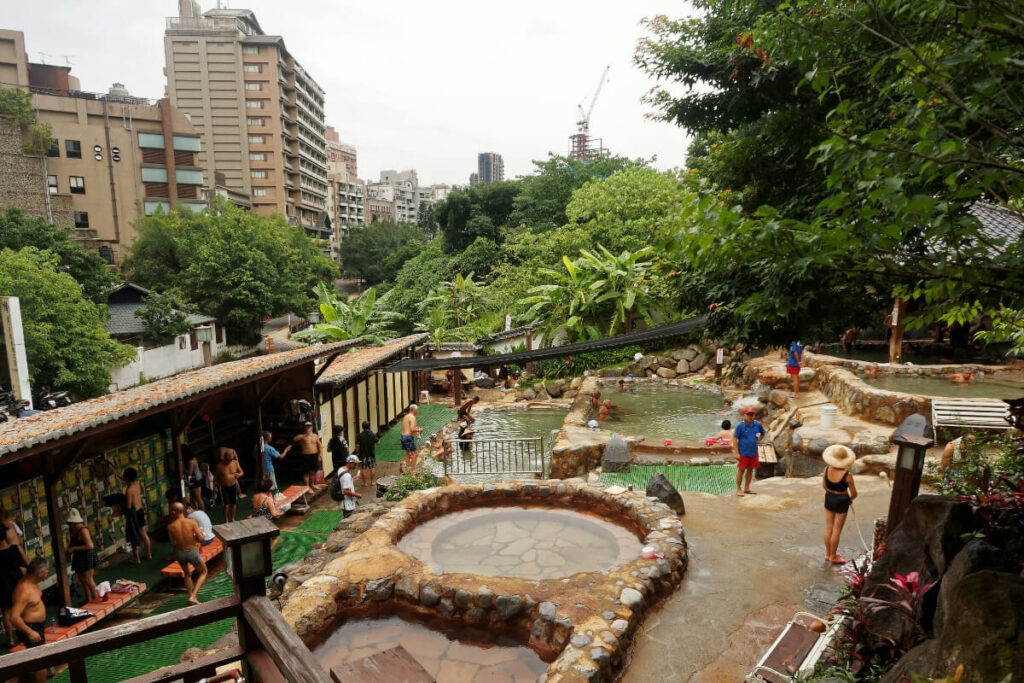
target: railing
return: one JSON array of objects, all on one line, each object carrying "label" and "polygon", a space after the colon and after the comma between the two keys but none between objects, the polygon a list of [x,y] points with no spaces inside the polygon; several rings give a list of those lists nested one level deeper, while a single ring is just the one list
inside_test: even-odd
[{"label": "railing", "polygon": [[[89,683],[85,662],[88,657],[117,650],[148,640],[232,618],[237,620],[239,644],[192,661],[167,667],[130,679],[126,683],[195,683],[215,674],[217,667],[241,660],[246,679],[254,682],[285,681],[300,683],[328,683],[332,679],[317,665],[313,656],[265,595],[266,577],[270,570],[270,540],[280,532],[273,524],[261,517],[215,527],[214,531],[228,549],[230,565],[239,570],[242,578],[236,579],[236,594],[166,613],[83,634],[0,657],[0,682],[59,665],[68,665],[71,683]],[[253,553],[254,543],[261,547]]]},{"label": "railing", "polygon": [[530,474],[546,477],[553,439],[544,437],[509,439],[455,439],[450,441],[453,447],[444,459],[444,475],[449,476],[469,475]]},{"label": "railing", "polygon": [[242,20],[231,17],[166,17],[166,31],[182,31],[190,33],[233,33],[237,32],[245,34],[249,33],[247,26]]}]

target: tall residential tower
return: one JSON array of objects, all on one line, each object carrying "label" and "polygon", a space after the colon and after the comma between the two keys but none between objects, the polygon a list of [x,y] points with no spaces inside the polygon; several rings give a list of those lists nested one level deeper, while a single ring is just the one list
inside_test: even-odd
[{"label": "tall residential tower", "polygon": [[478,159],[477,184],[488,184],[494,182],[499,182],[504,180],[504,163],[501,155],[493,152],[487,152],[478,154]]}]

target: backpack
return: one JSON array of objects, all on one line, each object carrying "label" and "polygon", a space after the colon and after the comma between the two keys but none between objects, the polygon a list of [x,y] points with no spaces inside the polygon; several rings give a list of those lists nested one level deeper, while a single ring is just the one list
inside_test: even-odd
[{"label": "backpack", "polygon": [[330,483],[329,494],[332,499],[337,502],[341,502],[344,498],[344,495],[341,482],[341,475],[336,475],[335,479]]}]

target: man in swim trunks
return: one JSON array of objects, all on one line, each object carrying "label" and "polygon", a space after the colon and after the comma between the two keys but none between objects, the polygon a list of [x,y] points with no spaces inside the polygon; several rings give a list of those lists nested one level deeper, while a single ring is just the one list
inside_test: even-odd
[{"label": "man in swim trunks", "polygon": [[125,497],[125,532],[127,542],[131,544],[132,564],[141,564],[139,546],[144,546],[146,559],[152,559],[151,543],[147,530],[147,521],[145,512],[142,502],[141,487],[138,472],[134,467],[128,467],[123,471],[122,478],[126,482]]},{"label": "man in swim trunks", "polygon": [[475,419],[471,414],[471,410],[480,399],[479,396],[475,396],[469,399],[468,399],[461,404],[458,410],[457,416],[457,420],[466,422],[469,424],[475,423]]},{"label": "man in swim trunks", "polygon": [[[744,420],[737,425],[733,433],[733,452],[738,461],[738,470],[736,479],[737,491],[737,496],[742,498],[745,494],[756,495],[750,489],[753,472],[759,466],[758,449],[761,439],[766,432],[760,422],[754,419],[755,412],[754,408],[749,407],[744,410]],[[745,486],[740,489],[745,475]]]},{"label": "man in swim trunks", "polygon": [[305,483],[312,491],[315,487],[316,472],[322,468],[322,455],[323,445],[319,436],[314,431],[312,422],[306,421],[304,425],[304,432],[294,437],[294,442],[299,444],[303,465]]},{"label": "man in swim trunks", "polygon": [[[11,609],[11,621],[21,640],[28,649],[45,644],[45,633],[46,609],[39,584],[47,577],[49,570],[49,561],[37,556],[29,563],[26,574],[18,583],[13,594],[13,605]],[[47,680],[46,668],[33,672],[32,678],[21,679],[35,681],[41,683]]]},{"label": "man in swim trunks", "polygon": [[418,408],[417,404],[411,404],[407,414],[403,417],[400,441],[402,450],[406,453],[406,459],[407,465],[411,468],[415,468],[416,460],[416,450],[415,437],[422,433],[423,430],[417,426],[416,416],[418,412]]},{"label": "man in swim trunks", "polygon": [[[197,522],[185,516],[185,506],[180,502],[176,502],[171,505],[171,513],[174,519],[167,527],[168,536],[177,561],[184,573],[184,583],[189,594],[188,602],[192,604],[199,604],[197,593],[207,578],[207,568],[199,553],[198,547],[204,542],[203,534]],[[198,576],[194,583],[192,579],[192,567],[198,571]]]},{"label": "man in swim trunks", "polygon": [[842,338],[842,348],[845,353],[851,353],[853,352],[861,330],[856,326],[854,326],[846,330]]}]

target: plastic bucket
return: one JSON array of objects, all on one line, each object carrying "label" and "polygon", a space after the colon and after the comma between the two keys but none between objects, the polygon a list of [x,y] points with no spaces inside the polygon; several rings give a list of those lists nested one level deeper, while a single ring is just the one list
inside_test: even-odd
[{"label": "plastic bucket", "polygon": [[836,422],[836,418],[838,410],[836,406],[831,405],[821,406],[820,413],[820,426],[823,428],[833,428]]}]

